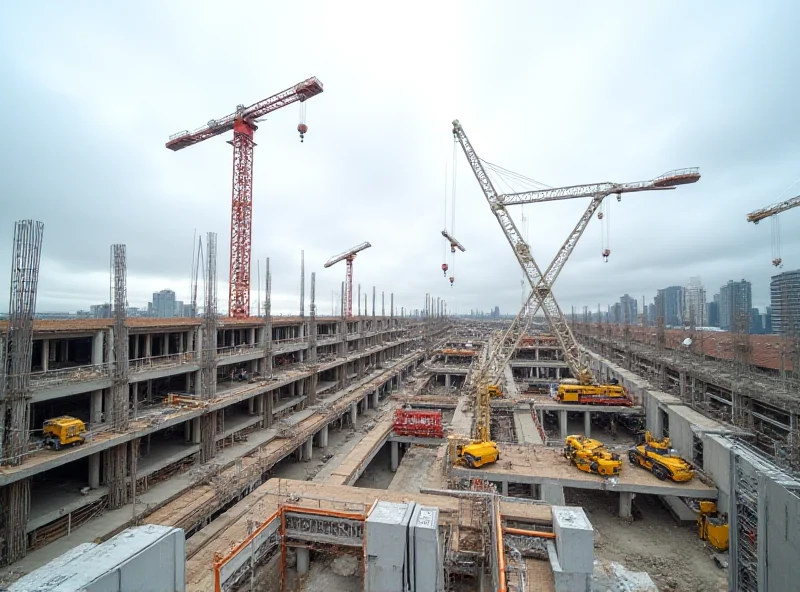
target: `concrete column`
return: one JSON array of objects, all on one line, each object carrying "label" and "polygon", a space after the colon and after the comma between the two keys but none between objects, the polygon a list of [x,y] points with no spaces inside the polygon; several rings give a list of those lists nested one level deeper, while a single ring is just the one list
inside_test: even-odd
[{"label": "concrete column", "polygon": [[679,380],[680,398],[682,401],[685,400],[686,394],[686,373],[682,371],[679,374]]},{"label": "concrete column", "polygon": [[256,344],[256,332],[255,328],[250,328],[249,331],[248,339],[248,343],[252,345]]},{"label": "concrete column", "polygon": [[296,547],[296,567],[298,575],[302,576],[308,574],[310,566],[310,550],[306,547]]},{"label": "concrete column", "polygon": [[255,397],[252,397],[248,399],[248,414],[250,415],[254,415],[255,411]]},{"label": "concrete column", "polygon": [[445,387],[448,388],[450,387],[450,374],[445,374]]},{"label": "concrete column", "polygon": [[318,446],[321,448],[327,448],[328,444],[329,432],[329,426],[325,425],[318,433]]},{"label": "concrete column", "polygon": [[49,359],[49,346],[50,342],[49,339],[43,339],[42,342],[42,361],[41,365],[44,372],[48,371]]},{"label": "concrete column", "polygon": [[162,354],[160,355],[168,355],[169,353],[169,333],[164,333],[162,336]]},{"label": "concrete column", "polygon": [[194,372],[194,394],[199,397],[202,393],[202,375],[200,370]]},{"label": "concrete column", "polygon": [[373,396],[373,408],[376,409],[379,407],[379,396],[380,390],[379,388],[374,391]]},{"label": "concrete column", "polygon": [[591,436],[591,411],[584,411],[584,433],[585,437],[590,438]]},{"label": "concrete column", "polygon": [[313,456],[313,436],[310,436],[305,443],[303,455],[305,460],[310,461]]},{"label": "concrete column", "polygon": [[200,444],[201,428],[201,417],[196,417],[191,420],[192,422],[192,426],[191,430],[192,434],[192,444]]},{"label": "concrete column", "polygon": [[91,392],[90,407],[90,422],[93,424],[98,424],[102,422],[102,415],[103,393],[102,389]]},{"label": "concrete column", "polygon": [[88,460],[89,462],[89,475],[88,480],[90,488],[95,489],[99,488],[100,484],[100,458],[101,454],[99,452],[89,456]]},{"label": "concrete column", "polygon": [[144,356],[142,357],[148,358],[152,356],[152,333],[148,333],[143,337],[145,338],[144,343]]},{"label": "concrete column", "polygon": [[108,389],[104,389],[103,394],[104,421],[106,422],[110,421],[110,411],[112,408],[112,393],[110,388]]},{"label": "concrete column", "polygon": [[390,444],[391,459],[391,463],[390,467],[392,472],[396,472],[398,468],[399,464],[399,443],[395,441],[391,441]]},{"label": "concrete column", "polygon": [[187,394],[190,393],[191,389],[191,379],[192,373],[186,373],[185,376],[185,389],[184,389]]},{"label": "concrete column", "polygon": [[97,331],[93,337],[92,346],[92,364],[96,366],[103,364],[103,338],[104,334],[103,331]]},{"label": "concrete column", "polygon": [[274,390],[263,394],[264,400],[264,409],[265,427],[270,428],[273,423],[273,394]]},{"label": "concrete column", "polygon": [[563,487],[554,483],[542,483],[540,488],[542,500],[543,501],[551,505],[563,505],[565,504]]},{"label": "concrete column", "polygon": [[184,429],[184,439],[187,444],[192,443],[192,435],[191,431],[192,425],[192,420],[188,420],[183,423]]},{"label": "concrete column", "polygon": [[296,383],[297,385],[297,395],[300,396],[304,396],[305,394],[305,379],[301,379]]},{"label": "concrete column", "polygon": [[357,428],[357,403],[355,402],[350,404],[350,421],[353,428]]},{"label": "concrete column", "polygon": [[559,416],[560,432],[561,439],[565,439],[568,435],[568,416],[567,411],[558,411]]},{"label": "concrete column", "polygon": [[619,516],[621,519],[629,521],[632,520],[632,508],[633,492],[620,492],[619,497]]},{"label": "concrete column", "polygon": [[508,497],[509,493],[509,482],[507,481],[502,481],[501,484],[501,495],[507,497]]}]

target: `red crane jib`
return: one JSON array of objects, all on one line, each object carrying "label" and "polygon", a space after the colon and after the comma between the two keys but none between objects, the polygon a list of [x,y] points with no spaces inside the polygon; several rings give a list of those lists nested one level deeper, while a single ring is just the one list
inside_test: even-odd
[{"label": "red crane jib", "polygon": [[172,135],[166,144],[166,148],[176,151],[229,131],[233,130],[233,169],[230,265],[229,315],[236,318],[247,317],[250,311],[250,274],[252,223],[252,194],[254,133],[257,128],[256,120],[271,112],[299,101],[304,101],[323,92],[322,83],[314,76],[279,93],[245,108],[240,106],[235,112],[217,120],[211,120],[205,125],[193,131],[185,130]]}]

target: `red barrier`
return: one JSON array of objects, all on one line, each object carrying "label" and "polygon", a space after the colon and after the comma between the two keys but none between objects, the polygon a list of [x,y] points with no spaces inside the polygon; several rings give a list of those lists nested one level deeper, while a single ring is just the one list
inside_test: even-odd
[{"label": "red barrier", "polygon": [[400,436],[406,436],[432,438],[443,438],[442,418],[441,411],[431,411],[400,409],[395,410],[393,422],[393,429],[394,433]]}]

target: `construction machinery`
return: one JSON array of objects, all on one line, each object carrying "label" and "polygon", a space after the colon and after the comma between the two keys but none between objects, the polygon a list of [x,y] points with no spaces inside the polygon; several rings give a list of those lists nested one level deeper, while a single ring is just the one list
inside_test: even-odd
[{"label": "construction machinery", "polygon": [[[571,373],[582,384],[596,384],[596,380],[571,331],[552,293],[552,286],[591,219],[606,197],[614,193],[620,199],[622,193],[647,191],[672,190],[680,185],[697,182],[701,177],[697,168],[689,168],[672,171],[648,181],[629,183],[604,183],[545,189],[501,195],[496,190],[485,167],[491,168],[499,174],[506,170],[486,162],[479,158],[459,121],[455,120],[453,124],[453,134],[456,141],[460,144],[491,209],[502,229],[531,287],[531,291],[520,312],[510,329],[521,338],[536,313],[542,309],[552,332],[558,340]],[[547,269],[543,273],[534,259],[528,245],[508,211],[508,206],[578,198],[590,196],[591,202]]]},{"label": "construction machinery", "polygon": [[592,385],[578,384],[577,381],[573,384],[568,383],[559,385],[556,393],[556,400],[561,403],[593,405],[624,406],[632,406],[633,403],[624,387],[612,384]]},{"label": "construction machinery", "polygon": [[364,242],[350,249],[331,258],[324,264],[324,268],[328,268],[343,260],[346,260],[345,296],[345,301],[344,307],[347,318],[352,317],[352,298],[353,262],[356,256],[359,252],[371,247],[370,242]]},{"label": "construction machinery", "polygon": [[782,267],[783,264],[780,251],[781,247],[780,226],[778,214],[798,206],[800,206],[800,196],[795,197],[752,212],[747,215],[747,221],[756,224],[766,218],[772,218],[772,264],[776,267]]},{"label": "construction machinery", "polygon": [[205,125],[193,131],[185,130],[172,135],[166,144],[167,149],[177,151],[232,130],[233,162],[229,297],[229,316],[237,318],[248,317],[250,309],[250,270],[252,230],[252,190],[253,180],[254,134],[262,118],[272,112],[296,102],[301,103],[301,120],[297,128],[302,140],[308,129],[303,117],[305,101],[323,92],[322,83],[313,76],[281,92],[247,107],[239,104],[234,112],[220,119],[212,119]]},{"label": "construction machinery", "polygon": [[660,480],[671,480],[675,482],[688,482],[696,475],[693,466],[679,455],[677,451],[671,448],[671,440],[667,437],[660,439],[654,438],[650,432],[646,431],[642,438],[642,442],[629,450],[628,456],[631,464],[648,470]]},{"label": "construction machinery", "polygon": [[708,500],[701,500],[697,506],[698,516],[697,522],[698,528],[698,534],[700,539],[708,542],[712,547],[718,551],[727,551],[729,544],[729,526],[727,514],[719,512],[715,502]]},{"label": "construction machinery", "polygon": [[581,471],[606,476],[614,476],[619,474],[622,466],[619,454],[609,452],[600,441],[578,435],[570,435],[565,440],[564,456]]},{"label": "construction machinery", "polygon": [[60,450],[62,447],[78,445],[84,443],[87,430],[83,421],[79,419],[69,416],[62,416],[46,420],[43,425],[43,440],[45,445],[50,447],[54,450]]}]

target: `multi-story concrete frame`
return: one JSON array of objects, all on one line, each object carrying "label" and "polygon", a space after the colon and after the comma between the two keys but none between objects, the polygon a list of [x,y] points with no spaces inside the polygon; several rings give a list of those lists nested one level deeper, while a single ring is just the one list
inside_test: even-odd
[{"label": "multi-story concrete frame", "polygon": [[[249,433],[274,434],[275,430],[261,429],[292,421],[291,416],[314,402],[323,406],[343,394],[346,386],[366,378],[371,372],[402,363],[385,387],[394,390],[423,357],[415,352],[422,337],[421,323],[417,319],[365,316],[352,318],[316,317],[313,326],[308,318],[291,317],[220,319],[216,355],[218,387],[211,401],[200,400],[202,327],[200,318],[128,318],[129,362],[128,390],[131,421],[127,430],[112,425],[106,411],[110,405],[113,363],[113,319],[89,319],[58,321],[35,321],[32,372],[32,396],[28,403],[31,436],[28,452],[20,465],[0,467],[0,487],[28,478],[31,482],[27,524],[27,547],[36,547],[76,528],[103,507],[107,480],[102,454],[118,446],[130,446],[137,459],[126,479],[136,478],[140,495],[154,484],[182,472],[198,458],[201,417],[210,413],[217,425],[215,451],[242,440]],[[45,450],[38,444],[44,420],[60,415],[72,415],[86,421],[90,436],[84,444],[58,451]],[[187,395],[180,406],[166,404],[167,394]],[[437,335],[442,332],[444,319],[438,318],[435,329]],[[308,339],[311,326],[316,328],[316,339]],[[71,518],[64,531],[61,524],[65,515]],[[0,335],[7,329],[0,323]]]}]

